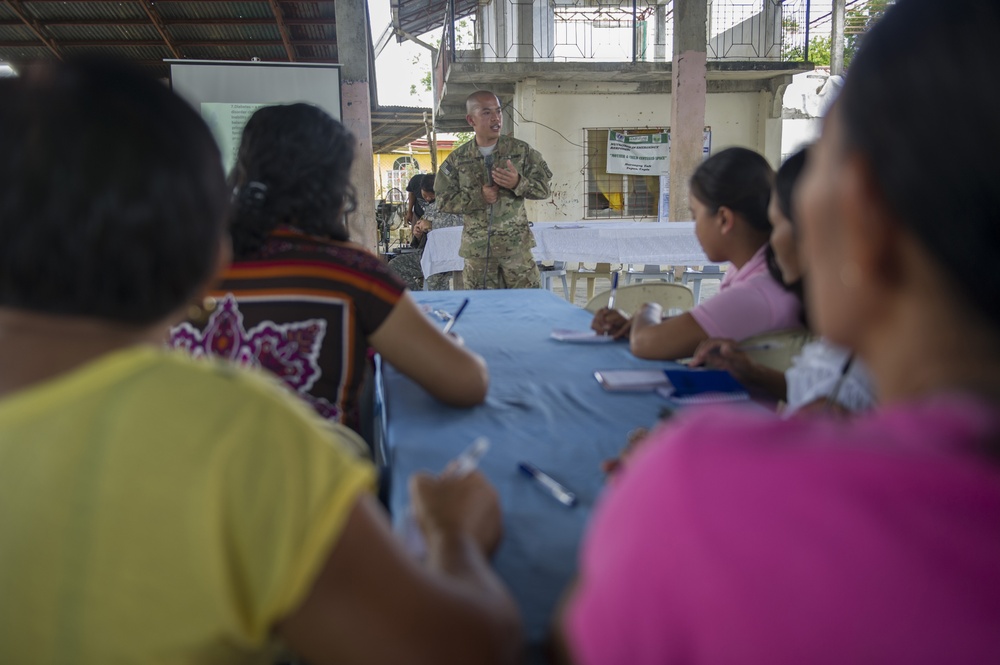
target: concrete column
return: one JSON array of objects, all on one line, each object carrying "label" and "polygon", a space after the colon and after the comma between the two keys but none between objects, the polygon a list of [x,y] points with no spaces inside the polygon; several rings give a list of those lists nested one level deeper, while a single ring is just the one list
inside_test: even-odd
[{"label": "concrete column", "polygon": [[830,74],[836,76],[844,74],[845,29],[846,17],[846,0],[833,0],[832,8],[831,43],[831,63]]},{"label": "concrete column", "polygon": [[666,7],[663,3],[655,6],[655,18],[654,61],[659,62],[665,61],[666,57]]},{"label": "concrete column", "polygon": [[690,218],[688,198],[689,179],[702,160],[707,88],[707,0],[674,0],[674,22],[671,109],[670,200],[669,220],[674,221],[686,220]]},{"label": "concrete column", "polygon": [[[531,77],[517,84],[513,102],[517,110],[511,114],[517,119],[516,127],[513,133],[514,137],[527,142],[532,148],[540,149],[537,141],[538,135],[537,124],[533,122],[526,122],[522,119],[532,119],[537,117],[535,107],[537,91],[537,78]],[[525,207],[526,214],[530,222],[539,221],[539,205],[544,202],[525,200]]]},{"label": "concrete column", "polygon": [[348,218],[348,228],[352,241],[377,252],[377,227],[374,205],[375,198],[373,165],[371,109],[368,67],[368,20],[366,7],[363,3],[338,2],[335,6],[338,48],[338,60],[341,65],[341,119],[346,128],[353,133],[357,140],[355,158],[351,173],[351,179],[357,200],[357,208]]}]

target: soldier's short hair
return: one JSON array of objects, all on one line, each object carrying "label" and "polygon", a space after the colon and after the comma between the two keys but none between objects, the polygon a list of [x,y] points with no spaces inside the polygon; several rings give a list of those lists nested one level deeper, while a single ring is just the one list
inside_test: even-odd
[{"label": "soldier's short hair", "polygon": [[476,106],[480,105],[482,99],[488,96],[496,100],[499,106],[499,99],[496,94],[488,90],[479,90],[469,95],[466,100],[466,106],[467,114],[471,114]]}]

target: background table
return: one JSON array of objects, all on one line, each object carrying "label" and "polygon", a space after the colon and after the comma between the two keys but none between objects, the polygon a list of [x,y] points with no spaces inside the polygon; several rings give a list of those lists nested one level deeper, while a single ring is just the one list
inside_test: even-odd
[{"label": "background table", "polygon": [[[397,528],[408,506],[407,479],[417,470],[439,471],[478,436],[486,435],[493,444],[479,466],[499,490],[504,516],[505,537],[494,564],[512,590],[522,611],[529,640],[537,648],[547,634],[555,605],[576,572],[578,543],[606,478],[599,468],[600,460],[617,455],[632,428],[652,425],[666,402],[654,393],[605,393],[592,375],[598,369],[667,367],[672,363],[645,361],[632,356],[625,342],[584,345],[558,342],[549,338],[553,328],[588,329],[592,315],[547,291],[538,290],[414,292],[417,302],[453,312],[465,296],[471,300],[454,328],[469,348],[486,357],[490,371],[490,387],[485,404],[468,410],[444,406],[393,368],[383,365],[378,392],[384,415],[384,445],[389,466],[390,505]],[[577,494],[578,506],[567,509],[518,472],[517,462],[529,460]]]},{"label": "background table", "polygon": [[[695,235],[693,222],[537,222],[531,228],[537,245],[531,252],[537,261],[563,261],[591,263],[603,262],[684,266],[711,265]],[[448,271],[462,270],[464,262],[458,253],[461,242],[462,226],[431,230],[420,262],[425,276]]]}]

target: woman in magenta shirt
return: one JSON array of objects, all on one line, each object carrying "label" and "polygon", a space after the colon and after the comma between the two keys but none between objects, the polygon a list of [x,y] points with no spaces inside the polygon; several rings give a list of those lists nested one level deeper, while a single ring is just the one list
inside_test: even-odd
[{"label": "woman in magenta shirt", "polygon": [[796,296],[785,288],[771,257],[768,241],[771,227],[768,216],[768,208],[774,176],[773,170],[760,154],[745,148],[729,148],[714,155],[701,164],[692,177],[690,199],[696,234],[705,253],[712,262],[730,262],[732,266],[725,275],[718,295],[681,315],[664,319],[661,305],[647,303],[629,319],[622,311],[603,308],[595,314],[592,325],[596,331],[622,337],[629,335],[631,352],[639,357],[654,359],[673,359],[692,355],[700,343],[715,336],[741,340],[761,333],[800,326],[800,304]]},{"label": "woman in magenta shirt", "polygon": [[[806,285],[811,318],[822,335],[855,351],[870,369],[882,397],[881,409],[848,422],[825,417],[781,421],[767,414],[715,409],[687,413],[654,434],[623,470],[597,510],[582,549],[580,579],[562,623],[571,657],[578,665],[692,663],[792,664],[897,663],[999,663],[1000,657],[1000,275],[994,264],[1000,253],[1000,182],[981,156],[1000,154],[1000,91],[977,84],[994,73],[990,50],[1000,27],[1000,5],[976,0],[954,0],[943,13],[937,0],[899,0],[866,37],[817,146],[811,151],[797,205],[809,280]],[[951,100],[968,98],[958,123]]]}]

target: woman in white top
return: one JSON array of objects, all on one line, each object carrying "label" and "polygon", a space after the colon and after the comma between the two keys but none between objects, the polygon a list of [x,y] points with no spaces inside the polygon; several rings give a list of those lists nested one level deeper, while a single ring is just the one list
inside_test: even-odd
[{"label": "woman in white top", "polygon": [[[726,369],[748,388],[786,402],[785,414],[816,409],[824,410],[831,408],[844,412],[864,411],[875,404],[872,384],[866,369],[845,350],[821,339],[808,343],[794,359],[791,367],[783,373],[755,362],[731,339],[709,339],[698,346],[691,364]],[[772,226],[770,241],[775,262],[787,287],[801,298],[803,271],[800,264],[793,217],[791,209],[794,186],[806,162],[806,151],[802,150],[789,158],[778,171],[768,213]]]}]

